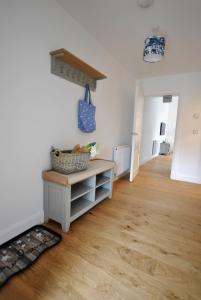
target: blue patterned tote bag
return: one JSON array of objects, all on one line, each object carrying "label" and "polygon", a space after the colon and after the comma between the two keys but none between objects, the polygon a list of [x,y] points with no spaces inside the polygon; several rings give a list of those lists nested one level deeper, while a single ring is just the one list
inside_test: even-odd
[{"label": "blue patterned tote bag", "polygon": [[96,130],[96,126],[95,115],[96,107],[93,105],[91,97],[90,89],[88,83],[85,87],[85,89],[86,87],[84,100],[79,100],[78,107],[78,128],[82,131],[88,133],[92,132]]}]

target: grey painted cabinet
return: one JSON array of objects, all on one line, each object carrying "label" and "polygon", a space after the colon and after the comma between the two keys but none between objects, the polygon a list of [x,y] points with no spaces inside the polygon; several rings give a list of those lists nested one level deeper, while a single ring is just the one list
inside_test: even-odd
[{"label": "grey painted cabinet", "polygon": [[160,145],[160,154],[163,155],[168,155],[170,151],[170,144],[166,142],[162,142]]},{"label": "grey painted cabinet", "polygon": [[45,222],[47,222],[51,219],[56,221],[62,225],[62,229],[64,232],[68,232],[71,223],[101,201],[108,197],[112,198],[113,175],[114,163],[109,161],[99,160],[95,160],[90,162],[89,168],[86,171],[65,175],[52,171],[43,171],[44,189],[44,208]]}]

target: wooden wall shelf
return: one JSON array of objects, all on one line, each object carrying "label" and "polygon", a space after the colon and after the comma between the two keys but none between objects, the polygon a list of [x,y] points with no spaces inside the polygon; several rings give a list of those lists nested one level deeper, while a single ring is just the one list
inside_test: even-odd
[{"label": "wooden wall shelf", "polygon": [[70,81],[78,84],[82,86],[85,86],[87,82],[89,84],[91,89],[94,90],[96,89],[96,81],[99,80],[104,79],[107,77],[74,55],[65,49],[61,48],[54,51],[51,51],[50,54],[52,58],[52,64],[51,69],[52,73],[66,79]]}]

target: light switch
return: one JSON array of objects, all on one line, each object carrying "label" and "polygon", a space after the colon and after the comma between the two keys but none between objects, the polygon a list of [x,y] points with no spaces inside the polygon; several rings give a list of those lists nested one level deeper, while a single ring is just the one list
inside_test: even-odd
[{"label": "light switch", "polygon": [[193,119],[199,119],[200,116],[199,113],[194,113],[193,115]]},{"label": "light switch", "polygon": [[200,132],[196,129],[194,129],[193,131],[192,129],[192,134],[196,135]]}]

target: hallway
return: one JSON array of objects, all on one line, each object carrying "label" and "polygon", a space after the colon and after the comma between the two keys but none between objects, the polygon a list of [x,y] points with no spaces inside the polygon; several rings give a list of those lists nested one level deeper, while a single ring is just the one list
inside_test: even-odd
[{"label": "hallway", "polygon": [[[68,234],[63,234],[63,241],[56,247],[48,251],[28,270],[11,280],[0,292],[0,300],[65,300],[69,299],[102,300],[137,300],[162,299],[181,300],[201,299],[201,186],[193,184],[169,180],[170,164],[170,157],[160,156],[143,166],[132,184],[125,178],[114,183],[114,191],[112,200],[107,200],[102,203],[73,223]],[[60,227],[55,223],[51,223],[50,227],[61,233]]]},{"label": "hallway", "polygon": [[141,166],[140,171],[140,177],[144,172],[144,174],[147,173],[148,177],[150,177],[154,176],[155,178],[160,177],[170,179],[171,168],[172,160],[172,154],[166,156],[160,155],[146,163],[145,165]]}]

